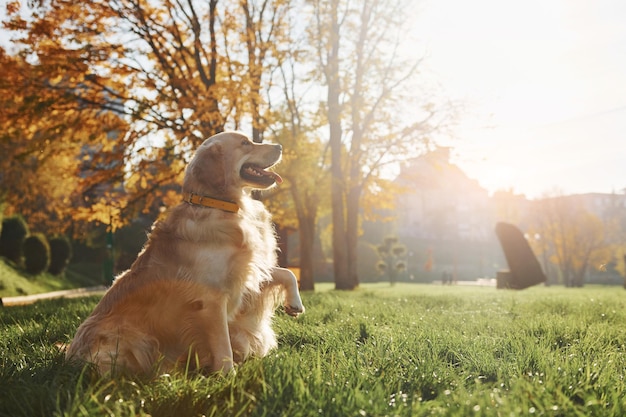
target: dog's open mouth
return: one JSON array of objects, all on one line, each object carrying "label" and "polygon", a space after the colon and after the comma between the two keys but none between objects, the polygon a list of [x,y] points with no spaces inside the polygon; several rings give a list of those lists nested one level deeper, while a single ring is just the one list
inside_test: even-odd
[{"label": "dog's open mouth", "polygon": [[274,184],[275,182],[279,184],[283,182],[283,180],[280,175],[274,172],[266,170],[266,169],[254,164],[244,164],[241,169],[240,174],[242,178],[253,183],[265,186],[269,186]]}]

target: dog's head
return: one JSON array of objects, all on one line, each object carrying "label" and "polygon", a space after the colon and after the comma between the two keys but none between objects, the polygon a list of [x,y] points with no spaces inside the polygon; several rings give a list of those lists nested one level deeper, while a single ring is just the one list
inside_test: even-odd
[{"label": "dog's head", "polygon": [[267,170],[280,161],[282,153],[282,146],[277,144],[261,144],[253,143],[246,135],[236,132],[224,132],[215,135],[204,141],[202,145],[198,148],[187,168],[183,186],[183,191],[209,195],[235,197],[245,188],[265,189],[282,182],[282,178],[277,174]]}]

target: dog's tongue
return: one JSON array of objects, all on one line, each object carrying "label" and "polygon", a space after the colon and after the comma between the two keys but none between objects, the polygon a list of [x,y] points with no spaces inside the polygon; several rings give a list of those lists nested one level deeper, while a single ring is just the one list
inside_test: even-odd
[{"label": "dog's tongue", "polygon": [[274,182],[275,180],[277,184],[282,184],[283,182],[283,177],[282,177],[276,173],[276,172],[265,169],[261,169],[261,174],[265,175],[265,176],[274,178]]},{"label": "dog's tongue", "polygon": [[272,171],[268,171],[268,172],[275,180],[277,184],[282,184],[283,180],[281,176],[277,173]]}]

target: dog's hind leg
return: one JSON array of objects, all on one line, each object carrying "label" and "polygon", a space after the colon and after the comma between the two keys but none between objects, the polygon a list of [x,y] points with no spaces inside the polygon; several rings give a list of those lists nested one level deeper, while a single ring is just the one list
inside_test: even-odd
[{"label": "dog's hind leg", "polygon": [[272,279],[274,284],[280,285],[285,289],[286,297],[284,308],[286,313],[292,316],[297,316],[305,311],[299,292],[297,279],[293,272],[285,268],[275,267],[272,271]]},{"label": "dog's hind leg", "polygon": [[226,301],[222,301],[218,302],[204,299],[196,301],[197,305],[197,311],[192,314],[190,327],[187,335],[189,344],[192,348],[192,353],[197,356],[200,366],[208,368],[211,372],[228,372],[232,370],[234,365],[233,354],[229,332],[226,305]]}]

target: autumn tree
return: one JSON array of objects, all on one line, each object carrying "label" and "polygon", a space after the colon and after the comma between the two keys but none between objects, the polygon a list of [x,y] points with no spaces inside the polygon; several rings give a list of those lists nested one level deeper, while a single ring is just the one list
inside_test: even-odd
[{"label": "autumn tree", "polygon": [[311,26],[311,44],[316,48],[320,71],[320,78],[326,86],[326,111],[331,158],[331,185],[334,275],[337,289],[353,289],[358,285],[357,266],[357,240],[359,232],[359,215],[362,198],[385,165],[416,152],[420,140],[434,129],[435,108],[425,100],[419,101],[410,85],[421,59],[406,59],[400,54],[401,42],[406,33],[408,2],[400,0],[348,2],[341,0],[317,0],[313,3],[315,24]]},{"label": "autumn tree", "polygon": [[[269,117],[272,111],[269,101],[270,91],[273,87],[272,76],[280,67],[285,60],[287,55],[291,53],[290,40],[293,23],[293,10],[298,2],[279,0],[265,0],[261,1],[239,0],[241,13],[231,14],[231,20],[236,22],[237,16],[241,16],[243,20],[239,25],[241,29],[235,31],[240,41],[231,45],[229,50],[236,48],[237,44],[245,46],[245,52],[240,54],[244,56],[247,70],[244,74],[246,90],[240,92],[240,100],[244,101],[252,131],[252,138],[254,142],[262,142],[265,129],[271,121]],[[239,73],[235,69],[231,69],[231,73]],[[231,65],[235,61],[229,58]]]},{"label": "autumn tree", "polygon": [[607,205],[601,219],[603,221],[606,234],[606,240],[608,245],[610,245],[610,256],[606,263],[610,267],[614,268],[623,278],[626,287],[626,188],[620,193],[612,193],[606,198]]},{"label": "autumn tree", "polygon": [[[94,128],[91,134],[102,133],[100,118],[107,117],[126,122],[125,128],[98,140],[88,154],[90,170],[81,180],[83,189],[94,190],[107,181],[124,183],[124,187],[115,188],[109,193],[94,193],[85,203],[91,211],[79,214],[82,220],[110,218],[110,201],[116,201],[116,218],[135,201],[147,207],[164,198],[159,185],[178,181],[191,151],[206,138],[228,126],[241,127],[244,120],[253,119],[255,132],[260,131],[255,120],[260,119],[262,75],[270,65],[275,37],[281,33],[280,27],[288,2],[278,0],[229,2],[210,1],[142,0],[95,0],[85,4],[56,0],[41,1],[20,6],[18,2],[9,2],[4,27],[13,33],[13,40],[17,53],[41,74],[40,97],[65,97],[63,118],[74,112],[82,121],[66,121],[68,130],[83,125],[85,133],[90,131],[83,121],[91,118]],[[48,108],[46,102],[35,96],[28,118],[38,118],[37,108]],[[43,155],[54,155],[54,147],[47,145],[41,149]],[[231,44],[247,46],[243,49],[231,48]],[[50,120],[39,120],[45,129]],[[16,84],[6,83],[7,91]],[[244,21],[233,18],[244,15]]]},{"label": "autumn tree", "polygon": [[565,286],[570,287],[579,287],[583,286],[585,276],[591,266],[603,263],[607,255],[605,251],[604,228],[600,219],[583,208],[573,204],[561,196],[554,196],[537,201],[533,221],[532,232],[540,239],[543,251],[548,250],[552,261],[560,270]]},{"label": "autumn tree", "polygon": [[299,233],[300,275],[300,288],[304,290],[314,290],[314,245],[317,234],[317,222],[320,211],[328,207],[325,198],[328,184],[328,174],[324,167],[326,163],[325,158],[324,146],[321,140],[313,135],[307,137],[305,130],[293,130],[284,128],[276,132],[276,139],[285,146],[283,161],[280,166],[281,175],[286,179],[284,186],[288,187],[292,210],[296,217],[297,221],[296,227]]},{"label": "autumn tree", "polygon": [[[91,108],[81,108],[74,94],[58,89],[64,78],[73,75],[53,71],[49,68],[47,57],[43,57],[40,65],[30,64],[23,55],[11,56],[0,48],[0,65],[3,70],[3,76],[0,80],[0,178],[0,201],[4,201],[7,214],[21,213],[35,230],[62,231],[72,223],[70,212],[76,204],[76,190],[88,187],[93,178],[88,178],[85,172],[81,172],[81,159],[89,156],[83,151],[91,146],[97,147],[102,154],[114,152],[112,138],[123,135],[127,128],[125,121],[112,112],[104,112]],[[118,170],[108,169],[108,177],[114,178],[120,175]]]},{"label": "autumn tree", "polygon": [[319,102],[315,99],[317,87],[314,80],[308,75],[313,71],[312,64],[316,61],[308,59],[306,54],[305,39],[300,28],[302,24],[300,17],[292,19],[289,28],[290,47],[276,55],[280,58],[280,64],[272,74],[271,83],[265,96],[273,100],[268,101],[269,114],[267,134],[283,145],[283,160],[278,168],[286,182],[276,189],[289,192],[274,192],[271,197],[265,200],[273,212],[286,208],[291,212],[293,216],[280,216],[282,227],[286,218],[293,219],[292,226],[298,230],[299,245],[300,289],[305,290],[313,290],[316,259],[314,253],[317,230],[318,216],[326,212],[329,206],[326,195],[329,184],[328,165],[328,147],[321,134],[326,118],[320,117]]}]

